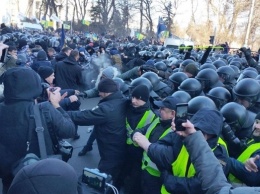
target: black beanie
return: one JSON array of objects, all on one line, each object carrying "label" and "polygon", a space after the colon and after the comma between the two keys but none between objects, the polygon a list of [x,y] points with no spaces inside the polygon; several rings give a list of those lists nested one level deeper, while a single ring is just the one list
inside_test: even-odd
[{"label": "black beanie", "polygon": [[54,73],[54,71],[51,67],[45,66],[40,66],[38,70],[38,73],[42,79],[46,79],[48,77],[53,73]]},{"label": "black beanie", "polygon": [[106,78],[104,79],[103,79],[99,82],[98,87],[98,91],[100,92],[109,93],[113,93],[117,91],[118,91],[118,87],[116,83],[117,82],[115,82],[111,79]]},{"label": "black beanie", "polygon": [[256,120],[260,120],[260,113],[258,113],[255,118],[255,120],[258,119]]},{"label": "black beanie", "polygon": [[135,87],[132,92],[132,97],[134,97],[143,101],[146,102],[148,101],[150,95],[149,94],[149,90],[147,86],[143,85],[139,85]]}]

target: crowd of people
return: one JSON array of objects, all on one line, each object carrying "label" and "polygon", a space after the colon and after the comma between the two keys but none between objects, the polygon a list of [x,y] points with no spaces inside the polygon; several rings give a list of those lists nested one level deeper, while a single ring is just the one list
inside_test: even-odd
[{"label": "crowd of people", "polygon": [[[66,37],[64,46],[57,32],[55,34],[5,31],[0,38],[0,55],[7,48],[7,53],[2,63],[0,81],[4,87],[0,105],[0,174],[3,184],[3,193],[15,194],[26,182],[28,174],[46,164],[44,162],[26,167],[15,176],[11,173],[13,164],[30,152],[40,156],[36,132],[30,136],[30,129],[35,128],[35,123],[31,121],[32,107],[38,102],[42,114],[47,150],[50,155],[54,152],[52,148],[56,146],[49,134],[53,132],[58,139],[72,138],[76,140],[80,138],[76,126],[94,126],[92,133],[78,156],[84,156],[93,149],[93,143],[96,139],[101,161],[97,165],[99,170],[112,176],[114,186],[126,194],[193,193],[259,193],[260,179],[259,169],[260,165],[260,52],[253,55],[249,48],[242,48],[232,54],[225,48],[209,46],[204,50],[191,47],[170,48],[155,44],[153,40],[139,40],[129,37],[122,39],[107,35],[101,36],[96,40],[78,33]],[[176,108],[179,103],[188,103],[188,120],[182,124],[187,130],[181,131],[175,126]],[[80,110],[80,97],[91,98],[101,96],[98,105],[90,110]],[[81,189],[75,187],[75,177],[68,164],[63,165],[71,175],[71,190],[66,189],[67,193],[82,193]],[[40,179],[44,185],[38,185],[37,178],[33,184],[45,193],[44,180]],[[69,185],[68,180],[64,178],[63,182],[57,181],[58,185]],[[48,166],[57,165],[57,161],[47,160]],[[57,174],[56,168],[50,168],[54,175]],[[28,190],[24,189],[27,194],[32,186],[28,186]],[[42,171],[35,176],[41,176]],[[46,180],[46,185],[52,184]],[[66,193],[63,187],[62,193]],[[53,184],[49,187],[54,188]]]}]

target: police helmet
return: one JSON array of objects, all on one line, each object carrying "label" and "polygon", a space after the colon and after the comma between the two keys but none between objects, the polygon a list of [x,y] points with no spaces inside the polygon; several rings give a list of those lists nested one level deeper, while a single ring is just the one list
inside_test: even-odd
[{"label": "police helmet", "polygon": [[221,108],[222,107],[231,100],[231,95],[230,93],[226,88],[222,87],[216,87],[212,89],[205,95],[210,98],[214,101],[214,102],[217,108],[220,110]]},{"label": "police helmet", "polygon": [[236,131],[236,130],[240,130],[242,128],[246,121],[247,115],[247,111],[245,107],[237,103],[233,102],[229,102],[220,109],[220,111],[225,119],[225,121],[232,129]]},{"label": "police helmet", "polygon": [[167,66],[164,62],[160,61],[158,63],[157,61],[154,65],[157,70],[166,71],[167,70]]},{"label": "police helmet", "polygon": [[201,67],[200,65],[200,70],[207,69],[208,68],[212,69],[216,71],[218,69],[210,62],[211,63],[206,62],[208,63],[204,63]]},{"label": "police helmet", "polygon": [[219,60],[217,60],[212,63],[218,70],[219,67],[226,66],[226,64],[223,60],[217,59]]},{"label": "police helmet", "polygon": [[132,81],[129,87],[130,90],[133,90],[136,86],[141,85],[146,85],[151,93],[152,89],[153,91],[153,87],[151,83],[147,78],[143,77],[139,77],[133,80]]},{"label": "police helmet", "polygon": [[117,83],[117,84],[121,92],[124,93],[127,91],[128,91],[129,87],[124,81],[124,80],[118,77],[116,77],[112,79]]},{"label": "police helmet", "polygon": [[195,64],[194,60],[190,59],[187,59],[181,62],[179,71],[183,71],[186,66],[191,63],[194,64]]},{"label": "police helmet", "polygon": [[232,60],[229,64],[230,66],[233,65],[237,67],[241,70],[242,68],[242,63],[238,61],[234,60]]},{"label": "police helmet", "polygon": [[177,89],[184,80],[188,79],[188,78],[187,74],[186,74],[182,72],[175,72],[177,73],[173,73],[169,78],[170,81],[173,82],[175,89]]},{"label": "police helmet", "polygon": [[255,79],[258,75],[258,73],[252,70],[247,70],[245,69],[240,75],[238,79],[237,78],[237,82],[238,82],[246,78],[250,78]]},{"label": "police helmet", "polygon": [[223,66],[219,68],[218,67],[217,72],[218,76],[224,80],[223,82],[224,84],[231,83],[233,80],[234,82],[235,76],[236,75],[234,70],[229,66]]},{"label": "police helmet", "polygon": [[153,88],[156,88],[157,86],[160,82],[160,80],[157,74],[153,72],[146,72],[140,77],[143,77],[147,79],[151,82]]},{"label": "police helmet", "polygon": [[185,80],[179,85],[178,89],[186,92],[189,93],[192,98],[197,96],[201,94],[202,90],[202,86],[200,82],[194,78],[189,78]]},{"label": "police helmet", "polygon": [[233,89],[233,93],[234,93],[237,99],[242,99],[246,100],[251,103],[252,106],[258,99],[260,91],[260,85],[257,80],[250,78],[246,78],[244,79],[243,79],[236,84]]},{"label": "police helmet", "polygon": [[217,73],[217,72],[212,69],[206,68],[208,69],[204,69],[200,71],[199,72],[195,78],[201,82],[203,89],[203,90],[207,90],[211,88],[219,81],[219,77]]},{"label": "police helmet", "polygon": [[240,70],[237,66],[231,65],[229,66],[234,70],[235,74],[235,79],[237,80],[239,78],[240,74]]},{"label": "police helmet", "polygon": [[181,103],[188,103],[191,99],[191,98],[190,94],[184,91],[177,91],[173,93],[172,96],[180,100],[178,101]]},{"label": "police helmet", "polygon": [[165,59],[165,56],[163,52],[161,51],[156,51],[154,55],[154,58],[157,59]]},{"label": "police helmet", "polygon": [[215,103],[209,98],[205,96],[198,96],[192,99],[188,102],[188,113],[191,117],[192,116],[198,111],[203,108],[206,108],[212,110],[217,110]]}]

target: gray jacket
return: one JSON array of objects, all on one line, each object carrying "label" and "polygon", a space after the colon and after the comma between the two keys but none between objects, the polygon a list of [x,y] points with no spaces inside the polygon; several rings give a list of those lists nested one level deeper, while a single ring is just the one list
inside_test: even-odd
[{"label": "gray jacket", "polygon": [[223,172],[222,167],[219,162],[216,158],[213,153],[201,132],[199,131],[191,135],[190,135],[184,139],[184,143],[189,153],[192,162],[196,170],[198,177],[200,180],[202,189],[206,191],[205,194],[243,194],[247,193],[254,194],[260,194],[260,187],[240,187],[233,189],[232,188],[231,184],[229,184]]}]

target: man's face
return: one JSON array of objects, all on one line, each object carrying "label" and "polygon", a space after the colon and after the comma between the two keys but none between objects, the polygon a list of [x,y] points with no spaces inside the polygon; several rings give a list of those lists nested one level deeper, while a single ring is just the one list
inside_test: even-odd
[{"label": "man's face", "polygon": [[237,98],[236,102],[240,104],[246,108],[250,107],[250,102],[248,100],[240,98]]},{"label": "man's face", "polygon": [[112,93],[99,92],[99,95],[102,99],[110,95]]},{"label": "man's face", "polygon": [[170,109],[165,107],[161,107],[160,110],[160,114],[161,120],[166,120],[173,119],[175,116],[175,111],[174,111]]},{"label": "man's face", "polygon": [[136,108],[139,107],[143,106],[146,102],[140,99],[138,99],[134,97],[133,96],[131,100],[132,102],[132,106]]},{"label": "man's face", "polygon": [[253,136],[258,137],[260,136],[260,120],[256,119],[253,126]]},{"label": "man's face", "polygon": [[48,54],[51,58],[54,54],[54,52],[52,51],[48,51]]},{"label": "man's face", "polygon": [[49,84],[53,84],[53,81],[55,77],[53,72],[50,76],[45,79]]}]

